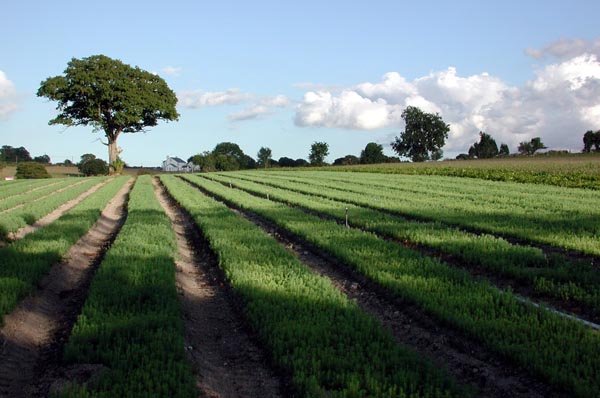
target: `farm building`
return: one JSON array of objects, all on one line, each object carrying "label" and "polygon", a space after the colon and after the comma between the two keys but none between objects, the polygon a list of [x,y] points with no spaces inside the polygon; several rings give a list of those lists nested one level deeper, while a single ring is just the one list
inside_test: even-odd
[{"label": "farm building", "polygon": [[167,156],[166,160],[164,160],[162,166],[163,171],[168,172],[190,172],[199,171],[200,167],[196,165],[191,162],[187,162],[177,157],[173,157]]}]

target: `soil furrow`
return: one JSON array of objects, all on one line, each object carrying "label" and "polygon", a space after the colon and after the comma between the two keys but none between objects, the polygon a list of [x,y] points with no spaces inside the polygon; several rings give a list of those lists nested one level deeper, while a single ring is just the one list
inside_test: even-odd
[{"label": "soil furrow", "polygon": [[196,372],[197,386],[203,396],[224,398],[247,397],[282,397],[282,382],[268,365],[265,356],[248,332],[248,328],[240,318],[240,311],[218,268],[218,260],[189,214],[174,202],[159,181],[154,180],[157,196],[171,221],[177,238],[178,252],[176,264],[176,283],[181,298],[185,331],[186,350]]},{"label": "soil furrow", "polygon": [[23,300],[13,312],[4,317],[4,325],[0,330],[0,396],[13,398],[26,397],[46,397],[50,391],[56,391],[68,380],[73,380],[74,376],[81,373],[81,369],[64,369],[60,363],[63,349],[71,330],[84,303],[91,280],[106,251],[118,233],[126,218],[126,205],[129,191],[134,183],[131,179],[107,205],[98,220],[90,230],[72,246],[62,262],[54,265],[40,283],[37,291]]},{"label": "soil furrow", "polygon": [[12,233],[8,234],[8,239],[11,241],[22,239],[27,235],[36,231],[50,224],[59,218],[65,213],[74,207],[84,199],[91,195],[111,180],[108,179],[99,183],[77,197],[65,203],[48,214],[33,223],[22,228]]},{"label": "soil furrow", "polygon": [[[600,313],[595,309],[584,304],[566,301],[550,295],[537,292],[530,284],[522,280],[495,272],[478,265],[466,263],[455,256],[429,247],[409,241],[400,239],[352,224],[351,220],[347,222],[349,227],[372,233],[382,239],[399,244],[409,249],[417,251],[427,256],[436,258],[456,268],[462,269],[476,278],[482,279],[502,290],[510,290],[535,305],[545,307],[558,314],[585,323],[593,323],[595,329],[600,323]],[[320,218],[334,221],[341,225],[345,225],[345,220],[307,208],[271,198],[270,200],[287,205],[303,212]],[[264,198],[264,196],[238,186],[232,182],[231,186],[254,196]],[[221,184],[228,186],[225,182]]]},{"label": "soil furrow", "polygon": [[392,334],[399,343],[410,347],[439,366],[445,368],[460,384],[473,386],[479,391],[478,396],[499,398],[516,397],[566,397],[567,395],[552,388],[542,381],[529,375],[526,370],[500,358],[495,354],[458,331],[437,321],[413,305],[398,299],[381,287],[308,242],[253,213],[242,209],[230,202],[211,193],[192,183],[200,191],[218,199],[242,216],[253,222],[275,238],[314,271],[329,278],[334,285],[366,311],[376,317]]}]

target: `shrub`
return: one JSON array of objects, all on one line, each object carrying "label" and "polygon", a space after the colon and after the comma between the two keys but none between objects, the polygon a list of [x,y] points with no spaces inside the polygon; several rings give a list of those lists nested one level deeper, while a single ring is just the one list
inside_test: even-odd
[{"label": "shrub", "polygon": [[92,159],[85,162],[79,165],[80,172],[86,176],[100,175],[104,175],[108,174],[109,169],[107,164],[104,160],[95,158],[97,159]]},{"label": "shrub", "polygon": [[34,162],[22,162],[17,165],[16,174],[17,179],[32,179],[47,178],[51,178],[50,174],[47,171],[43,164]]}]

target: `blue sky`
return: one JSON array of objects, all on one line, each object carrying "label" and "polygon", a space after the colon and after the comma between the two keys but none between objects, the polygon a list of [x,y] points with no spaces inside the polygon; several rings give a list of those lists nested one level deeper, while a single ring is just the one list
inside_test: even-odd
[{"label": "blue sky", "polygon": [[119,140],[124,160],[131,165],[157,166],[168,155],[185,158],[214,147],[218,142],[233,141],[253,158],[261,146],[271,147],[274,157],[307,158],[311,143],[324,140],[330,147],[329,161],[347,154],[358,154],[371,140],[387,146],[403,130],[402,109],[411,104],[430,112],[438,112],[452,128],[444,151],[449,158],[467,150],[482,129],[515,150],[518,142],[538,136],[552,148],[580,150],[582,134],[589,129],[600,130],[600,32],[597,27],[600,1],[409,2],[389,1],[219,1],[115,1],[91,2],[69,1],[37,2],[25,1],[3,3],[0,35],[0,145],[25,146],[34,155],[49,154],[53,160],[77,159],[85,152],[107,159],[106,149],[89,128],[63,128],[46,124],[55,115],[55,104],[34,96],[42,79],[61,74],[70,59],[102,54],[159,74],[178,95],[179,122],[162,123],[143,134],[122,135]]}]

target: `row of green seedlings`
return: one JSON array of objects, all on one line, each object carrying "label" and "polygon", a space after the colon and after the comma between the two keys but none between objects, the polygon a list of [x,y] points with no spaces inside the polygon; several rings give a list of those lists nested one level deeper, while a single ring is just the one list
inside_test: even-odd
[{"label": "row of green seedlings", "polygon": [[[425,182],[418,181],[406,186],[399,183],[396,189],[375,186],[364,176],[351,174],[346,181],[333,182],[313,177],[271,177],[283,180],[294,180],[295,188],[303,192],[345,200],[355,204],[388,211],[426,221],[436,221],[477,231],[501,235],[578,251],[589,254],[600,255],[600,246],[597,228],[599,213],[597,202],[600,198],[600,192],[576,190],[587,196],[580,205],[572,204],[572,190],[561,189],[570,195],[560,196],[556,188],[544,195],[532,196],[519,203],[506,203],[506,199],[496,195],[497,202],[484,202],[482,193],[474,193],[461,199],[445,198],[440,191],[436,191],[432,188],[419,192],[409,192]],[[443,191],[460,191],[462,186],[476,187],[478,182],[472,182],[468,185],[469,179],[447,179],[445,181],[451,180],[453,185]],[[545,204],[556,203],[551,196],[557,196],[565,199],[550,210],[542,210]],[[254,173],[252,177],[262,181],[269,180],[268,175]],[[504,183],[495,183],[501,190]]]},{"label": "row of green seedlings", "polygon": [[0,319],[15,308],[18,302],[33,291],[42,277],[48,272],[52,265],[60,261],[72,245],[87,232],[96,221],[109,201],[126,182],[127,177],[122,177],[114,180],[103,186],[94,194],[82,201],[51,224],[5,247],[0,249]]},{"label": "row of green seedlings", "polygon": [[38,200],[43,197],[54,193],[67,187],[75,185],[83,182],[83,179],[76,179],[70,178],[68,179],[62,179],[51,184],[47,184],[43,186],[39,187],[34,190],[29,190],[21,194],[11,196],[0,201],[0,213],[9,209]]},{"label": "row of green seedlings", "polygon": [[576,397],[600,396],[600,340],[594,331],[574,321],[566,319],[546,310],[522,303],[509,292],[502,292],[485,282],[476,280],[464,270],[451,267],[440,261],[391,242],[383,240],[371,233],[342,226],[331,220],[325,220],[279,203],[259,198],[237,189],[233,189],[198,176],[184,176],[206,190],[267,219],[302,238],[345,263],[387,289],[400,299],[413,303],[442,322],[451,325],[503,357],[508,358],[529,371],[540,376],[557,387],[568,391]]},{"label": "row of green seedlings", "polygon": [[249,323],[269,352],[275,366],[290,377],[294,397],[436,397],[469,396],[469,392],[459,389],[450,378],[406,348],[399,346],[381,325],[335,288],[329,280],[314,273],[271,237],[252,223],[238,216],[224,205],[203,195],[196,189],[173,176],[161,176],[162,181],[170,193],[191,215],[210,243],[211,248],[218,256],[220,266],[234,291],[243,302]]},{"label": "row of green seedlings", "polygon": [[50,196],[41,201],[31,202],[10,212],[0,214],[0,240],[7,240],[10,233],[15,232],[19,229],[35,222],[41,218],[72,199],[73,199],[85,192],[94,186],[101,183],[107,179],[104,177],[87,178],[83,183],[73,185],[66,189]]},{"label": "row of green seedlings", "polygon": [[438,222],[420,222],[397,217],[369,208],[342,201],[295,191],[286,187],[295,185],[282,181],[267,179],[269,184],[253,182],[253,176],[233,174],[209,174],[211,179],[225,183],[232,182],[235,186],[258,195],[321,213],[342,221],[349,220],[351,225],[391,238],[416,244],[448,254],[464,262],[517,280],[522,284],[531,288],[538,294],[584,306],[593,317],[600,315],[600,271],[587,261],[569,261],[558,255],[545,256],[542,250],[529,246],[512,244],[504,239],[486,234],[476,234],[453,228]]},{"label": "row of green seedlings", "polygon": [[176,253],[176,239],[169,220],[156,198],[150,176],[139,176],[129,198],[127,220],[105,256],[92,282],[86,301],[66,346],[64,357],[66,364],[102,364],[104,370],[89,382],[81,384],[72,384],[58,396],[62,397],[104,397],[189,398],[197,396],[193,374],[185,353],[180,303],[176,291],[174,257]]},{"label": "row of green seedlings", "polygon": [[49,186],[68,179],[31,179],[31,180],[3,181],[1,181],[5,183],[0,186],[0,202],[1,202],[13,196],[20,195],[33,190],[39,189],[45,186]]},{"label": "row of green seedlings", "polygon": [[461,167],[406,167],[393,165],[344,166],[326,169],[338,172],[361,172],[395,174],[444,176],[469,178],[503,182],[509,182],[548,185],[571,188],[580,188],[600,190],[600,176],[578,167],[573,167],[570,171],[567,167],[563,169],[549,170],[526,169],[520,170],[505,168],[500,164],[494,164],[493,168]]}]

